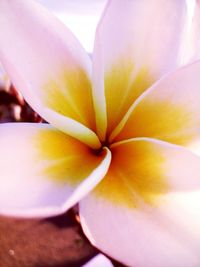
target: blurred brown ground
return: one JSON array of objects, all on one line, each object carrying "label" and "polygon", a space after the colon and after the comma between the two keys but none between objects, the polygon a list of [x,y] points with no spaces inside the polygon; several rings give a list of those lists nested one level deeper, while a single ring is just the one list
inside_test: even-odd
[{"label": "blurred brown ground", "polygon": [[96,250],[92,247],[83,235],[79,224],[76,222],[72,211],[71,211],[61,216],[44,220],[26,220],[0,217],[0,266],[3,267],[76,267],[80,266],[89,260],[93,256],[96,254]]}]

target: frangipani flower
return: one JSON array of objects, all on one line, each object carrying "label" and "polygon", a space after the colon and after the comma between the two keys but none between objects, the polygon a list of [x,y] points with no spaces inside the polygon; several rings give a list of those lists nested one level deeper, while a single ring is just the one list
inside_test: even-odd
[{"label": "frangipani flower", "polygon": [[189,21],[185,1],[173,0],[113,0],[109,1],[97,30],[92,61],[71,33],[42,7],[30,0],[0,0],[0,59],[16,88],[20,89],[26,99],[32,106],[49,124],[1,124],[0,129],[0,178],[0,213],[7,215],[44,217],[62,213],[79,201],[81,223],[86,234],[93,244],[110,256],[130,266],[143,267],[200,267],[200,160],[198,150],[200,131],[200,61],[178,68],[180,65],[193,61],[199,57],[199,5],[197,1],[193,20]]}]

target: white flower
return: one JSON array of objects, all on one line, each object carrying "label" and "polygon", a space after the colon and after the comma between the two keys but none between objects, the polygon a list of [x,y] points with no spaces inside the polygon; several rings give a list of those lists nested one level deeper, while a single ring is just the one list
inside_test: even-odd
[{"label": "white flower", "polygon": [[43,8],[31,0],[0,0],[0,59],[14,84],[32,106],[49,124],[32,124],[28,123],[4,124],[0,126],[0,214],[30,217],[43,217],[62,213],[79,201],[81,223],[86,234],[93,244],[110,256],[130,266],[143,267],[200,267],[200,165],[199,150],[200,124],[200,61],[181,67],[180,65],[199,59],[199,4],[197,0],[193,20],[189,21],[185,1],[175,0],[113,0],[109,1],[97,30],[93,58],[93,62],[69,30]]}]

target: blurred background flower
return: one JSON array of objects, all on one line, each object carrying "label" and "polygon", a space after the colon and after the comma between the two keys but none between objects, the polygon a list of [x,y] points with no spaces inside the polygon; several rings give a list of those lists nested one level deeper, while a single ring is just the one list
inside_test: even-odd
[{"label": "blurred background flower", "polygon": [[68,27],[75,35],[79,40],[87,52],[91,53],[93,50],[93,46],[96,27],[99,20],[101,14],[106,4],[106,0],[61,0],[58,1],[54,0],[36,0],[45,6],[55,14],[61,21],[65,23]]}]

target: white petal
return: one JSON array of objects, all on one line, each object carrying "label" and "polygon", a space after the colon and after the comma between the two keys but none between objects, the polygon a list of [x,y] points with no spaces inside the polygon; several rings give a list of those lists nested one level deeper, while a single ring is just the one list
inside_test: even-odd
[{"label": "white petal", "polygon": [[105,148],[101,155],[95,155],[90,148],[76,140],[58,131],[46,124],[13,123],[11,124],[4,124],[0,125],[0,145],[1,149],[0,154],[0,213],[6,215],[10,215],[28,217],[44,217],[62,213],[75,204],[96,186],[105,175],[109,166],[111,158],[111,154]]},{"label": "white petal", "polygon": [[[8,74],[16,88],[20,91],[31,106],[47,121],[55,126],[55,119],[59,120],[59,116],[63,116],[67,117],[66,121],[62,120],[62,125],[59,124],[61,130],[77,138],[77,127],[83,126],[78,139],[88,144],[88,135],[90,138],[89,145],[95,148],[100,147],[99,141],[97,137],[94,133],[95,127],[95,121],[92,96],[92,91],[90,78],[91,72],[91,62],[89,57],[76,39],[68,29],[55,17],[44,8],[34,1],[18,0],[12,1],[0,0],[0,23],[1,27],[0,36],[0,59]],[[52,112],[45,112],[49,108]]]},{"label": "white petal", "polygon": [[112,263],[103,255],[101,254],[99,254],[96,256],[91,260],[87,263],[82,266],[83,267],[113,267]]},{"label": "white petal", "polygon": [[82,226],[85,233],[92,243],[92,244],[111,257],[129,266],[144,267],[167,267],[171,266],[176,267],[200,267],[200,260],[199,256],[200,252],[200,216],[199,207],[195,204],[200,202],[200,191],[191,196],[186,194],[176,196],[168,195],[168,203],[161,209],[156,210],[147,208],[143,210],[132,210],[127,208],[114,205],[111,203],[95,197],[87,197],[81,201],[80,207],[81,221]]}]

